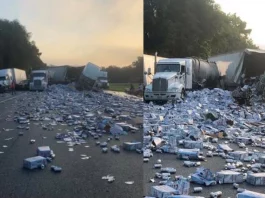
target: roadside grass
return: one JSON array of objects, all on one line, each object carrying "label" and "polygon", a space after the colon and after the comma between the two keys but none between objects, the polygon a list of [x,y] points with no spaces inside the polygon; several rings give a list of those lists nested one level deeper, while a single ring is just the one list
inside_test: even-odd
[{"label": "roadside grass", "polygon": [[[126,88],[130,88],[130,83],[110,83],[109,88],[110,91],[123,92],[124,92]],[[139,84],[137,83],[133,83],[134,88],[138,88]]]}]

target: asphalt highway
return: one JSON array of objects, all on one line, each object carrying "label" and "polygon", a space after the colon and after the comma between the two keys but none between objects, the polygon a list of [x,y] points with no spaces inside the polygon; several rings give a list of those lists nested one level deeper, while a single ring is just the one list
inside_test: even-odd
[{"label": "asphalt highway", "polygon": [[[96,141],[105,142],[108,136],[104,134],[98,141],[90,137],[87,141],[88,144],[76,145],[73,152],[68,152],[68,146],[64,143],[58,143],[54,137],[56,133],[65,131],[71,127],[60,125],[55,126],[53,131],[44,130],[40,127],[38,122],[30,122],[30,131],[17,129],[18,124],[13,121],[14,113],[23,98],[25,103],[31,93],[18,92],[14,99],[10,94],[1,95],[0,100],[0,190],[0,197],[21,198],[40,197],[47,198],[60,197],[69,198],[77,197],[98,198],[136,198],[143,197],[143,172],[142,155],[135,152],[129,152],[122,149],[120,153],[114,153],[110,151],[110,146],[115,144],[120,145],[125,141],[142,141],[142,132],[130,133],[120,137],[120,140],[111,140],[108,153],[102,153],[101,148],[95,144]],[[50,146],[56,155],[54,161],[43,170],[38,169],[30,171],[22,168],[24,158],[32,157],[36,155],[36,150],[38,146]],[[50,165],[55,165],[59,166],[63,169],[61,173],[53,173],[50,169]],[[111,184],[101,178],[107,175],[111,175],[115,177],[115,181]],[[87,160],[80,159],[82,154],[92,157]],[[29,144],[30,139],[36,139],[36,144]],[[132,185],[125,184],[126,181],[134,181]],[[21,131],[25,132],[23,136],[17,135]]]}]

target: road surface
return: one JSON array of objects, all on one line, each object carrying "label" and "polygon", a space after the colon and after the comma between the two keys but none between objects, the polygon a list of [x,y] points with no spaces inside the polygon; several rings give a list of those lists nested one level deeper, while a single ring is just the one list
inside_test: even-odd
[{"label": "road surface", "polygon": [[[73,152],[68,152],[68,147],[65,143],[61,144],[57,143],[54,137],[56,133],[65,131],[69,126],[56,125],[53,131],[44,130],[36,123],[31,122],[29,131],[24,130],[24,136],[18,136],[19,130],[16,128],[18,124],[13,121],[13,117],[18,105],[22,103],[27,103],[27,98],[33,93],[22,93],[17,94],[16,98],[9,99],[13,96],[8,95],[0,97],[0,126],[1,124],[0,132],[0,197],[28,198],[33,197],[45,197],[49,198],[58,197],[70,198],[74,197],[101,198],[136,198],[143,197],[143,183],[142,156],[134,152],[127,152],[123,150],[118,154],[110,151],[105,154],[101,152],[101,148],[95,145],[96,140],[90,137],[86,144],[75,146]],[[37,146],[50,146],[56,155],[52,164],[57,165],[63,168],[63,172],[56,174],[50,171],[50,165],[43,170],[39,170],[29,171],[22,168],[23,159],[34,156],[35,157]],[[120,141],[113,140],[108,144],[112,145],[116,144],[120,145],[125,141],[142,141],[142,131],[137,133],[121,136]],[[101,178],[109,174],[115,177],[114,183],[109,183]],[[81,160],[81,153],[91,157],[91,159],[85,160]],[[36,144],[29,144],[30,139],[36,139]],[[108,136],[103,136],[99,141],[104,142]],[[135,181],[132,185],[125,184],[126,181]]]}]

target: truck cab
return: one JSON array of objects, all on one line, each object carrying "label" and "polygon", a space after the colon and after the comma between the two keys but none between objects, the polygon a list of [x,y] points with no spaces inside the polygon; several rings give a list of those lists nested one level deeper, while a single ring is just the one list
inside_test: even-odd
[{"label": "truck cab", "polygon": [[13,77],[11,69],[4,69],[0,70],[0,86],[1,92],[4,92],[10,90],[12,81],[13,79]]},{"label": "truck cab", "polygon": [[2,92],[6,91],[10,88],[12,81],[12,77],[7,74],[8,75],[2,76],[0,76],[0,82],[1,90]]},{"label": "truck cab", "polygon": [[[153,77],[152,82],[145,87],[144,94],[144,102],[157,101],[163,101],[174,100],[182,98],[183,99],[185,95],[185,91],[187,87],[191,86],[189,82],[191,78],[191,65],[188,60],[182,59],[170,58],[172,59],[165,59],[159,60],[155,66],[155,73]],[[149,71],[144,74],[146,75],[151,75],[150,68]]]},{"label": "truck cab", "polygon": [[108,89],[109,87],[109,85],[107,77],[98,77],[97,81],[100,87]]},{"label": "truck cab", "polygon": [[48,71],[46,70],[35,70],[31,72],[30,82],[29,89],[35,91],[42,91],[46,89],[47,89],[48,83]]}]

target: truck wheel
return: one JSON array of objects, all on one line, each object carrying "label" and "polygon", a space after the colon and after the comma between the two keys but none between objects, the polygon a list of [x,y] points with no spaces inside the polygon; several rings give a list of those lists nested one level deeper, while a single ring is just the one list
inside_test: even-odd
[{"label": "truck wheel", "polygon": [[149,103],[151,101],[145,100],[144,95],[143,93],[143,99],[144,103]]},{"label": "truck wheel", "polygon": [[144,101],[144,103],[149,103],[151,101],[143,99]]},{"label": "truck wheel", "polygon": [[182,89],[181,94],[181,99],[184,100],[186,95],[185,89]]}]

